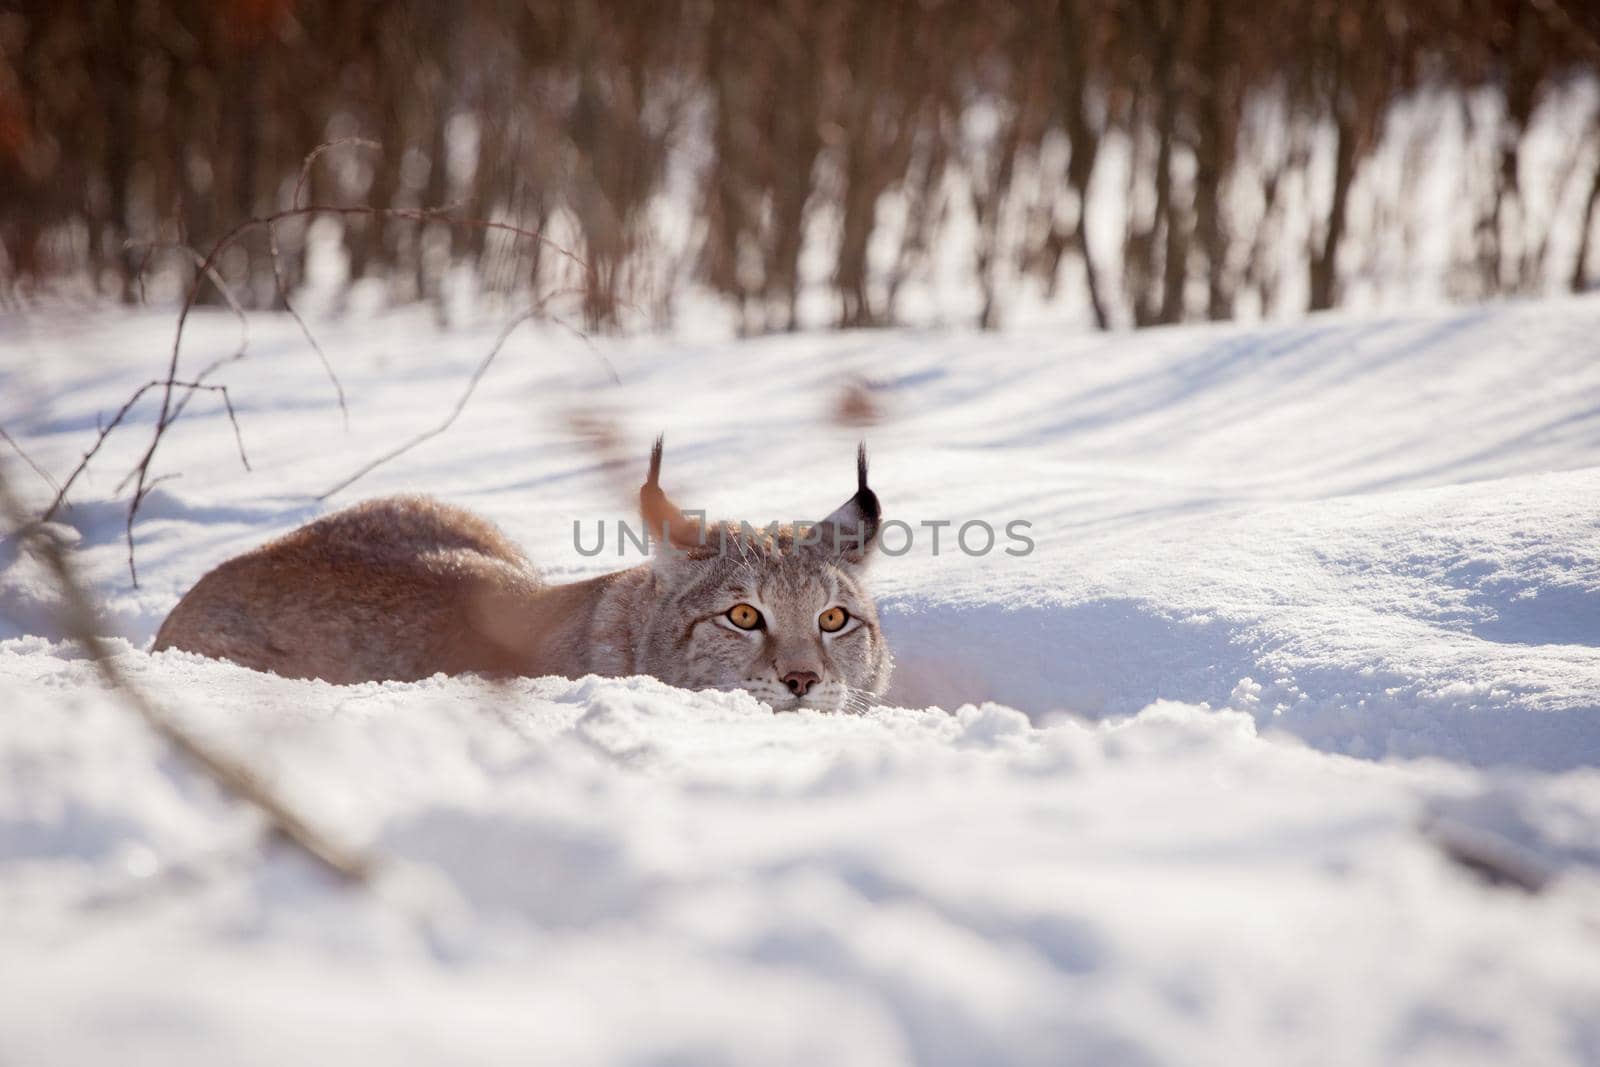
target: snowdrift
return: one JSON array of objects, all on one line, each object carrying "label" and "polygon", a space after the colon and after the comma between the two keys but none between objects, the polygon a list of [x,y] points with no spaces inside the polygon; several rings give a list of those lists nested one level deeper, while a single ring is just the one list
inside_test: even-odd
[{"label": "snowdrift", "polygon": [[[162,748],[104,689],[61,632],[37,561],[0,547],[0,1060],[60,1064],[119,1056],[173,1062],[373,1061],[978,1063],[1595,1062],[1600,1050],[1600,635],[1600,301],[1577,299],[1388,318],[1318,317],[1296,325],[1069,337],[1042,326],[995,335],[902,331],[702,343],[638,339],[600,344],[623,384],[576,338],[532,329],[513,337],[456,426],[324,503],[316,495],[447,413],[498,326],[443,334],[406,315],[316,326],[349,396],[348,420],[294,324],[261,317],[226,375],[253,471],[244,473],[221,405],[200,396],[164,442],[136,537],[140,585],[130,583],[116,483],[150,435],[155,408],[137,408],[60,515],[128,671],[194,729],[252,760],[344,837],[383,856],[385,876],[371,893],[333,886]],[[445,681],[343,688],[271,678],[185,655],[142,652],[168,608],[205,568],[343,502],[394,491],[425,491],[493,517],[557,578],[581,577],[638,561],[576,551],[572,524],[622,521],[654,432],[668,435],[667,480],[680,503],[758,522],[821,516],[852,490],[854,438],[866,435],[887,514],[908,524],[912,545],[876,561],[874,581],[898,666],[885,706],[863,716],[776,715],[744,694],[690,694],[644,680]],[[0,423],[58,477],[72,466],[106,415],[162,366],[171,320],[142,312],[0,324]],[[1514,856],[1540,891],[1491,884],[1461,862],[1464,844]],[[184,344],[196,367],[237,348],[237,323],[202,314]],[[574,416],[618,425],[639,460],[607,459],[574,444]],[[862,429],[835,417],[845,389],[865,390],[881,418]],[[955,532],[979,519],[1003,533],[991,552],[963,552]],[[1003,530],[1024,521],[1034,549],[1008,555]]]}]

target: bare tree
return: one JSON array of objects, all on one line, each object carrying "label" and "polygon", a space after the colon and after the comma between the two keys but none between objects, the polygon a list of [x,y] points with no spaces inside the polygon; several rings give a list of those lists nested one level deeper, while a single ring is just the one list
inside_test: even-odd
[{"label": "bare tree", "polygon": [[[1304,271],[1312,309],[1336,306],[1350,270],[1351,216],[1361,209],[1361,172],[1412,88],[1491,103],[1493,150],[1466,175],[1479,225],[1457,263],[1476,297],[1586,282],[1587,248],[1571,274],[1546,262],[1549,230],[1593,220],[1592,197],[1556,195],[1570,174],[1529,172],[1525,143],[1544,99],[1577,77],[1600,77],[1599,16],[1579,0],[1281,0],[1014,0],[970,5],[868,0],[673,0],[649,7],[612,0],[478,0],[454,6],[411,0],[58,2],[15,5],[0,16],[0,299],[16,304],[53,290],[142,300],[144,259],[153,243],[206,248],[242,220],[284,210],[307,147],[349,135],[384,143],[386,152],[318,170],[307,202],[371,208],[320,222],[344,244],[350,285],[375,279],[394,300],[440,300],[446,272],[471,265],[486,288],[522,306],[521,293],[572,287],[589,326],[611,330],[670,314],[673,290],[695,279],[726,299],[749,332],[798,326],[804,249],[828,242],[840,326],[892,323],[907,284],[961,228],[983,324],[998,322],[1010,277],[1038,277],[1052,293],[1066,260],[1082,263],[1084,304],[1099,327],[1232,317],[1242,292],[1277,301],[1281,271]],[[216,270],[243,307],[283,306],[303,281],[310,244],[304,219],[238,239]],[[442,204],[528,229],[561,226],[593,269],[576,272],[541,246],[443,225],[417,211]],[[1135,155],[1126,203],[1094,201],[1106,144],[1127,142]],[[1260,157],[1261,137],[1241,137],[1241,113],[1260,100],[1276,101],[1274,142],[1330,148]],[[1261,183],[1261,223],[1234,218],[1239,182]],[[1311,207],[1284,192],[1305,165],[1328,194]],[[691,223],[669,248],[656,228],[667,200]],[[157,270],[184,289],[194,281],[192,261],[161,256]],[[1121,274],[1090,245],[1094,232],[1121,235]],[[1291,264],[1265,234],[1311,232]],[[1000,118],[983,137],[958,136],[980,110]],[[1560,202],[1560,223],[1525,206]]]}]

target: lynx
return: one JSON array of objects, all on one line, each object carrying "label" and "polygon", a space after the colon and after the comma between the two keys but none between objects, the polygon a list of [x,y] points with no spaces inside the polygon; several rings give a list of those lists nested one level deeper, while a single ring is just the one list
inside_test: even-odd
[{"label": "lynx", "polygon": [[655,441],[639,506],[653,543],[649,563],[564,586],[546,584],[522,553],[491,522],[424,497],[379,498],[325,517],[214,568],[185,595],[161,626],[153,650],[182,649],[284,676],[347,683],[473,673],[528,676],[649,675],[678,687],[746,690],[778,711],[801,707],[840,710],[862,707],[886,688],[892,663],[861,573],[878,540],[880,504],[867,483],[866,449],[858,451],[858,488],[847,502],[819,523],[753,527],[747,523],[708,523],[688,518],[659,488],[663,442]]}]

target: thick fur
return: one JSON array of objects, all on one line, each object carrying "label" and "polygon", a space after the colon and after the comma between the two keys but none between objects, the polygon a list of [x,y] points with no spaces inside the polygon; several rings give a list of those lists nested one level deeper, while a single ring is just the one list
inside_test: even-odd
[{"label": "thick fur", "polygon": [[[418,496],[373,500],[320,519],[213,569],[188,592],[162,625],[153,649],[184,649],[285,676],[341,683],[415,679],[441,674],[650,676],[686,688],[745,689],[775,707],[852,708],[887,688],[891,660],[860,573],[876,530],[876,498],[865,523],[849,503],[816,527],[753,529],[747,525],[687,526],[674,508],[674,539],[694,544],[659,543],[650,563],[585,582],[548,586],[520,551],[492,524],[466,511]],[[729,608],[746,602],[763,613],[764,628],[744,632],[727,620]],[[811,671],[821,679],[803,697],[795,697],[781,679],[795,671]],[[822,633],[817,618],[836,605],[852,618],[838,633]],[[818,535],[825,526],[836,535],[843,520],[858,539]]]}]

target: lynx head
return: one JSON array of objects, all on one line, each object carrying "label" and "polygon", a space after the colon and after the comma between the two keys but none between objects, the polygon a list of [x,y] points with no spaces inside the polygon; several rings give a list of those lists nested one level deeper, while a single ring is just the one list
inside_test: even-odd
[{"label": "lynx head", "polygon": [[657,678],[687,688],[745,689],[777,710],[807,707],[829,710],[860,709],[887,687],[891,664],[872,601],[862,584],[862,571],[875,546],[880,520],[880,502],[868,486],[865,448],[858,452],[858,490],[846,503],[820,522],[756,527],[748,523],[704,523],[685,516],[658,487],[663,442],[656,440],[647,481],[641,490],[641,514],[656,543],[651,564],[655,604],[642,629],[642,667]]}]

